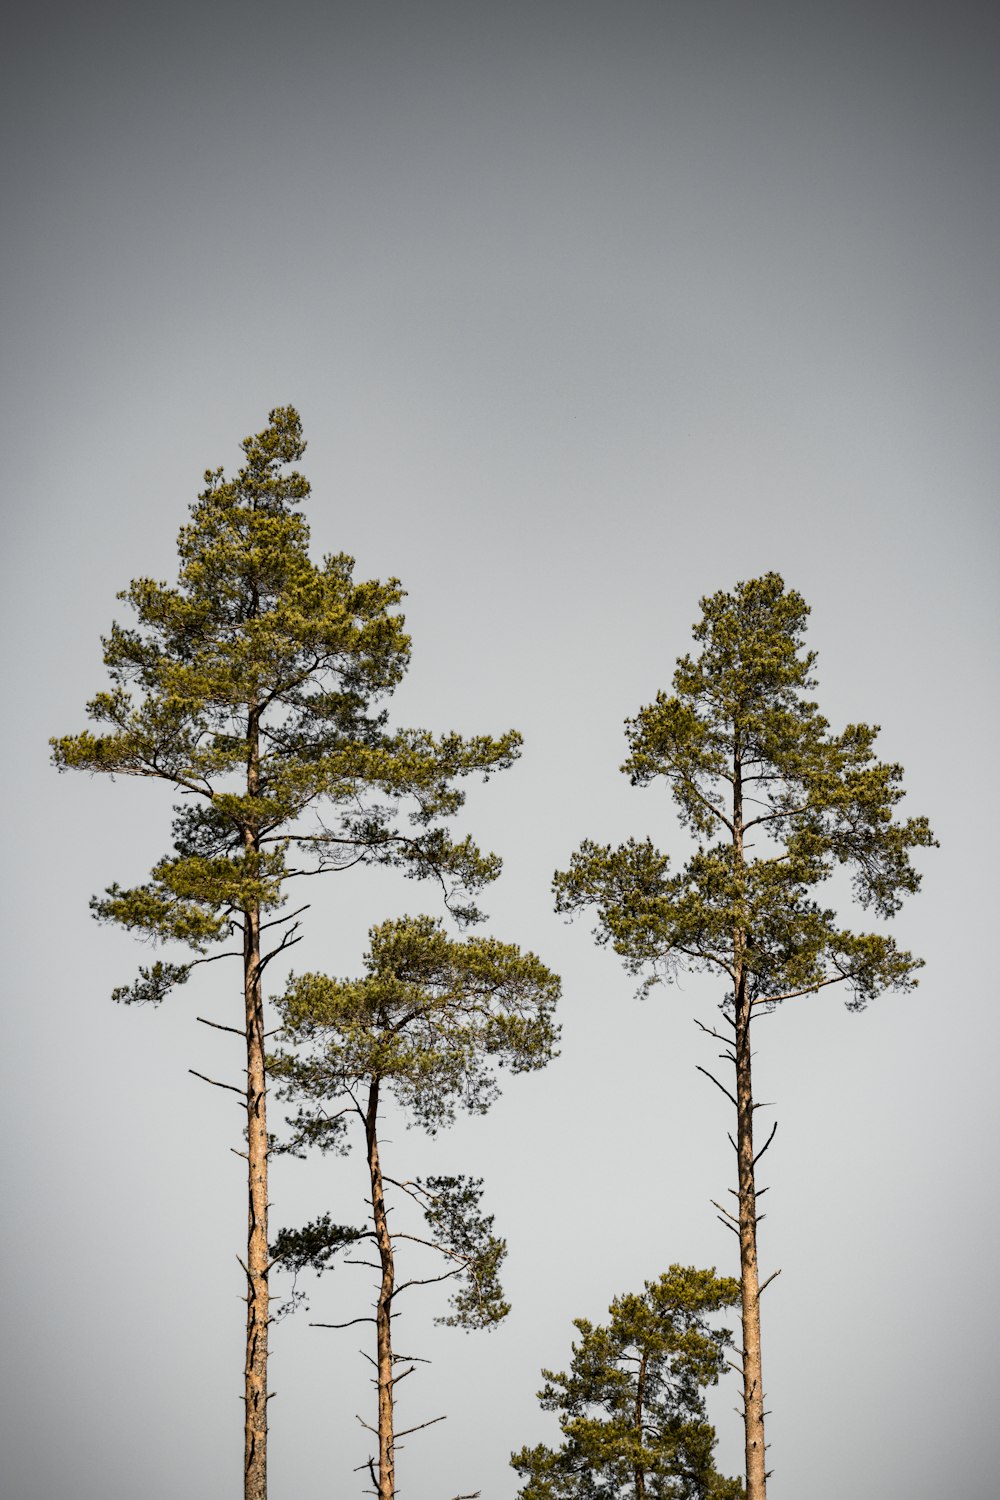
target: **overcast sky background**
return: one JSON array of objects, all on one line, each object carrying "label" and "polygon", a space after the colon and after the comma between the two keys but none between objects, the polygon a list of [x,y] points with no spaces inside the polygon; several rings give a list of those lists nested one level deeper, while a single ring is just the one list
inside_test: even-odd
[{"label": "overcast sky background", "polygon": [[[288,401],[304,415],[314,549],[351,551],[361,577],[399,575],[415,652],[396,717],[437,729],[525,732],[522,763],[469,800],[467,826],[506,862],[490,900],[491,932],[532,947],[565,977],[563,1054],[547,1073],[514,1080],[490,1116],[460,1124],[432,1148],[400,1127],[386,1151],[388,1169],[477,1172],[509,1244],[510,1320],[493,1335],[431,1330],[435,1291],[407,1315],[404,1344],[435,1362],[399,1391],[403,1424],[449,1413],[399,1456],[405,1500],[514,1497],[509,1450],[556,1435],[534,1399],[541,1365],[566,1366],[574,1316],[601,1317],[610,1299],[679,1260],[736,1272],[735,1245],[709,1207],[733,1179],[727,1104],[694,1069],[712,1059],[690,1018],[710,1018],[714,989],[689,981],[640,1004],[618,962],[552,913],[549,880],[583,836],[677,843],[668,795],[626,785],[622,721],[667,685],[705,594],[774,567],[809,600],[826,715],[882,723],[881,753],[906,764],[907,811],[927,813],[942,843],[895,930],[928,961],[918,991],[849,1015],[834,993],[797,1003],[758,1027],[758,1097],[777,1102],[761,1265],[784,1272],[764,1296],[764,1348],[774,1500],[987,1499],[996,1493],[998,1376],[994,797],[1000,238],[998,12],[984,5],[756,3],[248,4],[18,8],[5,22],[2,289],[7,801],[5,1117],[5,1493],[13,1500],[215,1500],[240,1493],[244,1199],[237,1104],[186,1071],[238,1079],[239,1044],[196,1024],[196,1014],[239,1025],[238,977],[213,966],[158,1012],[116,1009],[107,996],[146,956],[128,937],[90,921],[87,898],[112,880],[139,881],[168,842],[168,795],[152,785],[55,776],[45,740],[84,727],[83,703],[103,682],[98,642],[130,577],[175,574],[174,539],[207,466],[237,467],[240,439]],[[372,1403],[358,1333],[311,1330],[301,1315],[274,1330],[272,1500],[358,1495]],[[431,890],[361,874],[317,890],[296,966],[354,972],[372,920],[436,905]],[[274,1226],[328,1209],[345,1220],[362,1211],[363,1162],[275,1166]],[[315,1292],[311,1317],[334,1321],[365,1311],[365,1272],[346,1270]],[[740,1470],[741,1431],[732,1384],[713,1399],[723,1470]]]}]

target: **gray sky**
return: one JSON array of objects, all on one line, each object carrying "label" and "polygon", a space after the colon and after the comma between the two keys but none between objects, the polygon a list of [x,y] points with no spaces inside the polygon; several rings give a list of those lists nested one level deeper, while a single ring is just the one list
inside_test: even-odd
[{"label": "gray sky", "polygon": [[[774,567],[811,602],[822,706],[833,722],[879,721],[882,753],[907,765],[908,810],[928,813],[942,843],[897,930],[928,961],[919,991],[850,1016],[834,996],[800,1002],[759,1027],[758,1094],[778,1105],[762,1266],[784,1270],[764,1300],[774,1500],[995,1495],[998,1380],[995,1268],[995,874],[986,753],[995,743],[998,288],[998,20],[987,6],[684,3],[292,4],[21,9],[7,22],[3,204],[8,810],[5,1115],[6,1481],[11,1500],[237,1495],[240,1481],[242,1185],[236,1104],[186,1073],[234,1074],[238,1059],[193,1017],[234,1018],[239,991],[214,968],[157,1014],[109,1004],[144,953],[88,918],[87,896],[113,880],[138,881],[168,842],[168,801],[155,787],[53,775],[44,740],[83,726],[83,703],[102,682],[98,642],[130,577],[174,574],[174,537],[206,467],[239,462],[238,441],[287,401],[304,414],[314,547],[355,553],[360,576],[401,576],[415,653],[398,720],[472,732],[523,729],[522,764],[470,799],[468,826],[506,861],[490,903],[496,935],[533,946],[565,979],[563,1055],[547,1074],[514,1080],[490,1117],[462,1124],[432,1147],[398,1129],[398,1168],[479,1172],[509,1247],[510,1322],[493,1336],[430,1330],[434,1294],[408,1316],[405,1340],[435,1363],[400,1393],[406,1422],[450,1414],[400,1455],[406,1500],[514,1496],[508,1451],[555,1434],[534,1400],[541,1365],[566,1366],[572,1324],[677,1260],[735,1270],[733,1245],[708,1204],[731,1184],[727,1105],[694,1070],[710,1059],[691,1022],[714,998],[693,980],[639,1005],[617,961],[552,914],[548,881],[582,837],[675,839],[667,795],[626,786],[621,723],[666,684],[705,594]],[[357,1495],[371,1395],[356,1335],[315,1331],[300,1317],[275,1329],[272,1500]],[[317,895],[297,965],[353,972],[370,921],[433,906],[431,892],[363,876]],[[349,1220],[364,1194],[361,1161],[275,1168],[275,1224],[328,1209]],[[314,1295],[312,1316],[336,1321],[364,1310],[363,1272],[342,1272]],[[714,1400],[723,1469],[739,1469],[741,1438],[733,1387]]]}]

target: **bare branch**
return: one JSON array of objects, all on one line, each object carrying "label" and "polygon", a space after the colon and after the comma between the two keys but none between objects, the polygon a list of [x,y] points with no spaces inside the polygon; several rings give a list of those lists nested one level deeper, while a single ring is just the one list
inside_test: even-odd
[{"label": "bare branch", "polygon": [[730,1100],[734,1106],[738,1108],[738,1103],[734,1095],[723,1085],[707,1070],[700,1065],[696,1065],[697,1070],[701,1072],[715,1084],[725,1095]]},{"label": "bare branch", "polygon": [[261,957],[257,966],[258,973],[262,973],[267,964],[281,953],[302,940],[301,936],[296,935],[299,924],[295,924],[284,934],[279,944],[273,949]]},{"label": "bare branch", "polygon": [[393,1296],[394,1301],[402,1291],[414,1286],[434,1284],[458,1275],[463,1268],[463,1266],[453,1268],[440,1276],[420,1279],[410,1279],[394,1289]]},{"label": "bare branch", "polygon": [[705,1026],[697,1017],[693,1017],[694,1024],[706,1034],[718,1040],[728,1047],[733,1045],[729,1038],[724,1036],[713,1029]]},{"label": "bare branch", "polygon": [[241,1038],[245,1039],[246,1032],[243,1029],[231,1027],[214,1022],[199,1016],[195,1020],[207,1026],[234,1034]]},{"label": "bare branch", "polygon": [[757,1296],[759,1301],[759,1299],[763,1292],[777,1276],[781,1274],[781,1268],[779,1268],[760,1285]]},{"label": "bare branch", "polygon": [[193,1069],[188,1069],[188,1072],[208,1083],[220,1088],[237,1093],[242,1099],[246,1100],[246,1091],[235,1086],[225,1084],[209,1078],[205,1075]]},{"label": "bare branch", "polygon": [[709,1200],[714,1207],[730,1222],[738,1225],[739,1221],[737,1217],[733,1215],[714,1200]]},{"label": "bare branch", "polygon": [[231,957],[243,957],[242,951],[236,950],[227,950],[220,953],[202,956],[189,960],[187,966],[192,968],[200,964],[208,963]]},{"label": "bare branch", "polygon": [[307,903],[294,911],[283,916],[261,924],[260,928],[260,932],[262,932],[276,926],[292,921],[310,907],[310,903]]},{"label": "bare branch", "polygon": [[413,1433],[435,1424],[446,1419],[447,1414],[438,1417],[404,1430],[395,1434],[395,1439],[397,1440]]},{"label": "bare branch", "polygon": [[769,1136],[765,1144],[757,1154],[752,1158],[754,1167],[769,1147],[774,1138],[779,1123],[776,1120],[773,1125]]},{"label": "bare branch", "polygon": [[361,1323],[373,1323],[377,1320],[372,1317],[359,1317],[346,1322],[337,1323],[310,1322],[309,1326],[336,1329],[343,1329]]}]

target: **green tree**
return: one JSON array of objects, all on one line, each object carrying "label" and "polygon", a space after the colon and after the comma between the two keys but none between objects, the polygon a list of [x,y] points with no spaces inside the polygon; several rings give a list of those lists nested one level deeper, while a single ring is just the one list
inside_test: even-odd
[{"label": "green tree", "polygon": [[722,1032],[703,1027],[722,1042],[736,1073],[732,1091],[713,1078],[735,1107],[739,1215],[721,1211],[740,1243],[747,1490],[749,1500],[764,1500],[766,1483],[760,1333],[755,1164],[764,1150],[754,1153],[750,1023],[785,1002],[838,983],[850,991],[849,1007],[858,1010],[884,989],[912,989],[920,962],[883,932],[852,932],[811,893],[842,867],[852,874],[854,898],[887,919],[920,884],[909,854],[934,842],[926,819],[893,816],[902,794],[902,767],[877,761],[873,749],[878,727],[855,723],[835,735],[812,700],[814,654],[802,645],[808,607],[774,572],[701,600],[703,614],[693,631],[701,653],[678,660],[671,697],[662,693],[627,724],[630,754],[622,769],[636,786],[664,778],[697,848],[677,874],[651,841],[631,841],[615,849],[584,841],[567,871],[555,877],[557,909],[570,913],[592,905],[598,914],[597,940],[612,945],[633,973],[647,975],[643,990],[685,965],[723,978]]},{"label": "green tree", "polygon": [[546,1384],[538,1396],[544,1410],[557,1412],[564,1442],[557,1450],[541,1444],[512,1455],[512,1465],[525,1480],[518,1500],[740,1500],[743,1484],[718,1474],[712,1457],[717,1435],[706,1417],[704,1389],[718,1381],[731,1341],[730,1331],[710,1326],[710,1315],[739,1301],[739,1283],[709,1271],[675,1265],[637,1294],[624,1295],[611,1302],[609,1323],[597,1327],[584,1319],[574,1320],[581,1338],[573,1346],[569,1374],[542,1371]]},{"label": "green tree", "polygon": [[196,955],[180,963],[157,960],[114,994],[119,1001],[159,1001],[197,965],[228,954],[217,946],[236,936],[243,970],[243,1024],[233,1030],[245,1035],[248,1186],[247,1321],[245,1371],[245,1496],[257,1500],[266,1494],[268,1290],[267,1181],[268,1151],[262,976],[267,963],[297,940],[297,912],[281,914],[289,880],[364,863],[396,865],[412,876],[436,875],[459,919],[475,920],[474,893],[497,875],[500,861],[448,836],[444,821],[463,804],[457,779],[510,765],[520,739],[512,732],[498,740],[389,730],[379,702],[398,684],[408,663],[409,644],[397,606],[403,596],[398,580],[354,582],[353,559],[341,553],[310,561],[308,528],[298,509],[311,487],[293,465],[304,453],[299,416],[291,407],[272,410],[267,428],[242,444],[246,462],[232,481],[211,470],[178,540],[180,566],[177,587],[140,577],[120,596],[135,612],[134,626],[115,624],[102,645],[111,683],[87,707],[100,729],[52,741],[56,766],[164,780],[181,794],[173,825],[173,849],[154,865],[148,882],[129,890],[113,885],[92,903],[96,916],[155,942],[179,941]]},{"label": "green tree", "polygon": [[[388,1092],[407,1119],[432,1135],[453,1121],[457,1108],[483,1114],[497,1095],[496,1068],[520,1072],[541,1068],[551,1058],[557,1034],[552,1018],[560,982],[534,955],[486,937],[454,942],[430,916],[389,921],[372,929],[365,977],[354,982],[312,974],[292,978],[278,1003],[284,1047],[270,1063],[282,1097],[300,1102],[286,1149],[349,1150],[349,1121],[360,1123],[366,1147],[370,1224],[365,1229],[332,1224],[327,1215],[297,1231],[283,1230],[274,1247],[275,1260],[293,1269],[327,1270],[335,1254],[363,1239],[375,1243],[379,1276],[374,1316],[349,1319],[349,1323],[375,1323],[377,1417],[378,1460],[367,1461],[379,1500],[392,1500],[396,1493],[395,1445],[394,1389],[413,1366],[400,1372],[391,1334],[398,1299],[408,1287],[456,1279],[450,1316],[437,1320],[468,1328],[495,1326],[509,1311],[497,1276],[506,1248],[479,1209],[481,1181],[462,1177],[437,1177],[400,1181],[385,1175],[380,1146],[381,1112]],[[396,1283],[396,1246],[401,1240],[423,1246],[445,1258],[445,1270]],[[391,1230],[386,1187],[422,1210],[423,1234]]]}]

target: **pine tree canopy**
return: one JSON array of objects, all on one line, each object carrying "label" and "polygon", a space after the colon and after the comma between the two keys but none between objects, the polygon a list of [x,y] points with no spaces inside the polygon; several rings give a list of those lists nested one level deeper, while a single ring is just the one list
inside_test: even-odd
[{"label": "pine tree canopy", "polygon": [[[114,885],[92,903],[96,915],[157,941],[176,940],[203,956],[250,907],[269,913],[282,905],[288,879],[363,862],[399,865],[407,875],[437,877],[458,920],[478,920],[475,894],[499,872],[499,861],[469,840],[450,837],[445,823],[462,807],[461,778],[505,768],[517,757],[520,739],[514,731],[495,738],[390,729],[382,706],[407,669],[410,645],[398,606],[404,594],[397,580],[355,582],[351,557],[335,553],[311,562],[308,527],[299,510],[311,487],[293,466],[304,452],[300,420],[293,407],[272,410],[266,430],[242,443],[246,462],[233,480],[211,470],[178,540],[180,567],[176,586],[140,577],[119,596],[132,609],[133,625],[114,624],[103,645],[111,685],[92,699],[87,712],[98,728],[52,741],[56,766],[167,780],[182,796],[173,824],[173,850],[155,865],[147,882],[130,890]],[[128,1000],[159,1000],[171,985],[186,978],[192,964],[155,963],[115,996]]]},{"label": "pine tree canopy", "polygon": [[753,1006],[764,1006],[843,982],[856,1009],[886,988],[911,989],[921,963],[884,932],[855,932],[840,925],[835,912],[810,894],[841,867],[851,872],[855,899],[885,919],[920,882],[910,851],[935,844],[926,818],[897,818],[903,768],[875,758],[876,725],[850,724],[837,735],[811,699],[815,653],[803,648],[808,605],[773,572],[701,600],[703,615],[693,631],[702,651],[678,660],[670,696],[662,692],[627,725],[630,753],[622,769],[638,787],[665,780],[697,849],[677,874],[651,840],[633,840],[614,848],[586,840],[554,883],[558,911],[596,908],[598,941],[611,944],[634,973],[647,973],[644,990],[684,964],[740,979]]},{"label": "pine tree canopy", "polygon": [[325,1131],[326,1103],[353,1097],[374,1080],[387,1087],[409,1118],[431,1133],[453,1121],[457,1107],[482,1114],[497,1096],[496,1067],[519,1072],[541,1068],[552,1058],[559,1031],[552,1018],[560,983],[535,955],[489,937],[450,939],[437,919],[422,915],[389,921],[372,928],[364,978],[336,980],[317,974],[293,975],[276,1003],[284,1024],[279,1038],[286,1045],[269,1064],[281,1097],[313,1101],[295,1123],[295,1142],[318,1145],[326,1133],[332,1145],[337,1134]]},{"label": "pine tree canopy", "polygon": [[[392,1251],[397,1238],[423,1245],[444,1257],[447,1269],[430,1280],[459,1278],[451,1299],[451,1313],[438,1321],[469,1328],[493,1327],[509,1310],[498,1277],[507,1246],[492,1233],[493,1219],[480,1213],[482,1180],[460,1176],[415,1178],[403,1183],[382,1174],[378,1147],[380,1105],[388,1091],[408,1121],[432,1135],[453,1121],[458,1108],[483,1114],[497,1096],[496,1068],[520,1072],[539,1070],[552,1058],[558,1033],[553,1017],[560,981],[531,953],[492,938],[451,939],[437,919],[419,915],[388,921],[372,928],[364,978],[336,980],[317,974],[293,975],[276,1003],[283,1022],[277,1054],[268,1062],[280,1098],[300,1103],[287,1141],[276,1149],[302,1155],[308,1147],[346,1152],[363,1133],[349,1129],[360,1122],[368,1149],[377,1224],[366,1236],[379,1242],[383,1181],[418,1206],[426,1226],[420,1236],[389,1229],[386,1219],[380,1248],[389,1271],[386,1316],[403,1288],[393,1288]],[[328,1270],[334,1254],[350,1245],[354,1230],[325,1219],[280,1234],[274,1248],[275,1262],[292,1269]]]},{"label": "pine tree canopy", "polygon": [[674,1265],[640,1293],[615,1298],[606,1325],[574,1320],[580,1337],[573,1345],[569,1372],[542,1371],[546,1383],[538,1396],[543,1409],[557,1413],[564,1441],[557,1450],[541,1444],[512,1455],[512,1465],[525,1481],[518,1500],[740,1500],[742,1483],[720,1475],[713,1464],[715,1433],[706,1416],[704,1389],[718,1381],[732,1337],[727,1329],[711,1327],[710,1315],[739,1301],[739,1282],[708,1271]]}]

